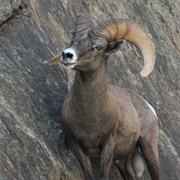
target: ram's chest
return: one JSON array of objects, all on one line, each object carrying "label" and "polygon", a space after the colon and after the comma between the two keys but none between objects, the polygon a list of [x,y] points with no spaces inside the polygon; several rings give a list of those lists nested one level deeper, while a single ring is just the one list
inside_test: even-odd
[{"label": "ram's chest", "polygon": [[67,113],[67,110],[63,116],[63,120],[64,128],[66,129],[73,134],[78,138],[79,137],[83,138],[84,136],[87,140],[87,137],[92,140],[97,138],[97,136],[100,136],[104,134],[108,134],[110,132],[114,130],[116,125],[117,119],[113,118],[109,113],[100,113],[95,110],[92,112],[88,111],[73,111],[72,109],[71,113]]},{"label": "ram's chest", "polygon": [[105,99],[106,98],[95,97],[97,98],[87,97],[85,98],[81,97],[77,98],[72,95],[66,99],[64,103],[62,112],[63,116],[63,120],[65,125],[74,127],[74,129],[85,129],[88,133],[91,132],[95,132],[103,127],[106,129],[108,129],[116,123],[118,115],[116,114],[118,113],[112,105],[109,105],[109,98]]},{"label": "ram's chest", "polygon": [[85,147],[97,147],[108,136],[108,134],[114,131],[117,125],[117,121],[118,121],[116,114],[109,109],[105,106],[97,107],[88,107],[88,104],[84,106],[79,107],[70,105],[67,106],[65,101],[65,105],[63,106],[62,117],[63,125],[65,129],[66,130],[71,134],[73,135],[75,139],[85,145]]}]

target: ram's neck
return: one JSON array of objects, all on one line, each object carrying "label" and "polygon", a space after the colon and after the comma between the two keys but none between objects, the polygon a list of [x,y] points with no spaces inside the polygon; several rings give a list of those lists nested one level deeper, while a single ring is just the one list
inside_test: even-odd
[{"label": "ram's neck", "polygon": [[107,68],[107,63],[105,60],[104,62],[98,70],[94,72],[81,72],[77,71],[76,73],[75,80],[73,87],[72,87],[74,92],[79,99],[83,99],[82,98],[87,101],[91,99],[91,100],[103,97],[104,96],[108,93],[108,87]]}]

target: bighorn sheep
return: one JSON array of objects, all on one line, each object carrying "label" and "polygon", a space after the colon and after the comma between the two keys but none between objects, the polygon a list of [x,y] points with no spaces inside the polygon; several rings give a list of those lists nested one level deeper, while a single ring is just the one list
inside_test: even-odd
[{"label": "bighorn sheep", "polygon": [[[141,176],[144,170],[144,158],[151,176],[152,180],[159,180],[159,164],[157,143],[158,133],[157,117],[153,108],[140,96],[131,90],[108,85],[107,70],[107,61],[110,55],[117,50],[125,40],[133,44],[139,48],[142,54],[144,61],[144,65],[141,74],[144,77],[150,74],[153,69],[155,62],[155,49],[153,44],[145,32],[136,24],[121,19],[110,22],[102,26],[94,27],[89,16],[85,15],[80,15],[77,20],[76,27],[70,46],[62,52],[61,58],[60,55],[54,59],[42,62],[46,67],[57,63],[60,61],[65,69],[71,69],[76,70],[74,83],[64,102],[62,110],[62,122],[65,132],[70,136],[74,143],[76,148],[76,153],[84,171],[86,180],[94,180],[90,159],[92,157],[100,157],[101,168],[100,171],[100,180],[107,180],[112,162],[114,161],[124,179],[129,180]],[[141,151],[141,155],[138,149]]]}]

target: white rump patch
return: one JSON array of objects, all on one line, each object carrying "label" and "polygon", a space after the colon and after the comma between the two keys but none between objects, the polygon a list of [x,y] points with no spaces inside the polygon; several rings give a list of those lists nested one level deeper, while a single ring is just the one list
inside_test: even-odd
[{"label": "white rump patch", "polygon": [[157,115],[155,109],[146,101],[147,104],[153,112],[155,115],[157,119]]}]

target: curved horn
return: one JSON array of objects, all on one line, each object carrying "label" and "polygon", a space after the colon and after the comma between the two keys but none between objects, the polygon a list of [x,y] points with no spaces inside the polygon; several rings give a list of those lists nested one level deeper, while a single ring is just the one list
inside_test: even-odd
[{"label": "curved horn", "polygon": [[92,28],[93,24],[92,21],[91,16],[87,15],[89,14],[81,13],[78,17],[77,15],[76,28],[76,32],[82,31],[87,29]]},{"label": "curved horn", "polygon": [[74,41],[76,41],[78,39],[83,39],[86,35],[87,37],[87,32],[91,29],[95,28],[94,27],[91,17],[92,16],[87,15],[89,14],[81,13],[77,18],[75,30],[75,34]]},{"label": "curved horn", "polygon": [[141,52],[143,57],[144,63],[141,73],[141,77],[142,75],[144,77],[149,75],[152,71],[154,67],[155,63],[155,49],[154,45],[148,36],[144,31],[144,30],[137,25],[138,24],[128,22],[124,20],[119,20],[112,23],[110,23],[103,28],[97,31],[107,39],[108,43],[112,42],[118,39],[123,39],[133,44],[139,48]]}]

